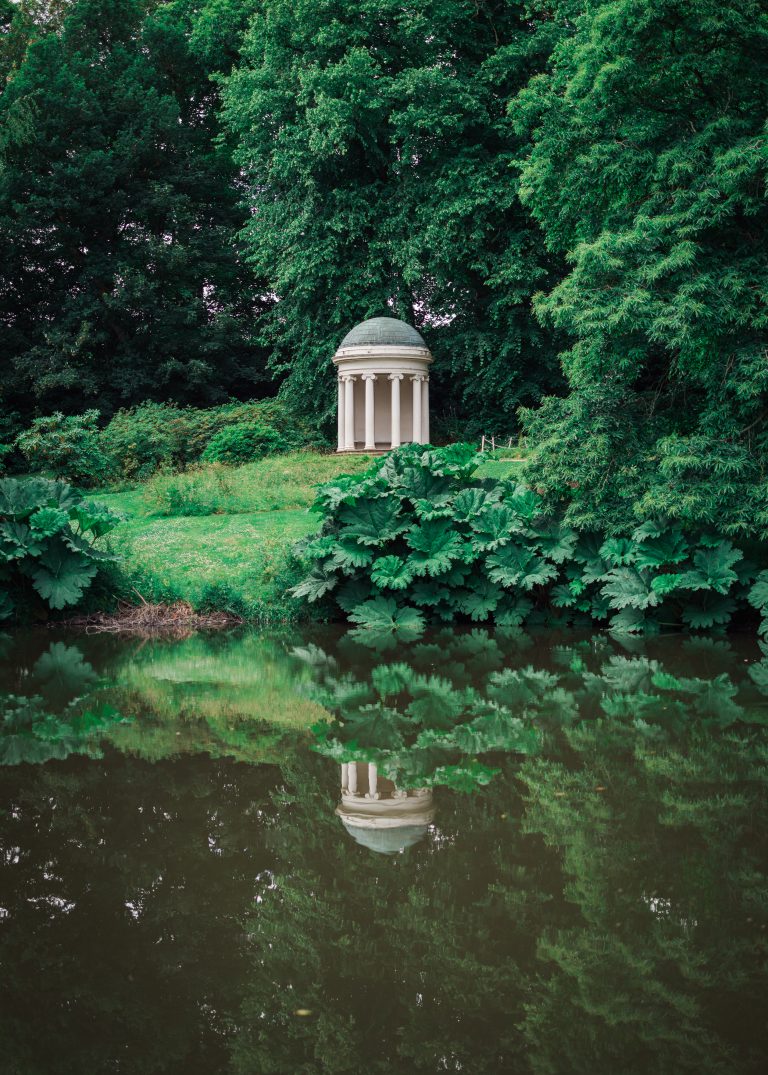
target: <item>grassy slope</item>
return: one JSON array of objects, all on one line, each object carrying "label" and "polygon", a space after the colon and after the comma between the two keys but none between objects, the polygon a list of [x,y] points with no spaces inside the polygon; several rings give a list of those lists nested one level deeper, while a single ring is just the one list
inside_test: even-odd
[{"label": "grassy slope", "polygon": [[114,533],[113,542],[125,561],[118,587],[126,597],[137,591],[147,601],[187,600],[196,608],[215,607],[265,621],[291,617],[291,601],[286,597],[284,573],[291,544],[317,526],[318,518],[309,511],[316,485],[341,473],[362,469],[370,463],[369,457],[340,457],[305,452],[274,458],[227,471],[228,497],[219,505],[220,514],[166,517],[159,514],[152,497],[158,492],[155,483],[118,493],[96,493],[94,497],[127,517]]},{"label": "grassy slope", "polygon": [[[207,468],[181,476],[160,477],[143,486],[116,493],[98,492],[94,497],[127,517],[115,532],[113,542],[125,561],[116,587],[124,596],[135,601],[137,592],[148,602],[187,600],[197,609],[221,608],[263,622],[292,618],[296,609],[285,593],[289,580],[285,571],[291,545],[318,525],[317,517],[309,511],[317,484],[344,473],[360,470],[371,463],[368,456],[341,457],[303,451],[236,468]],[[169,485],[176,487],[183,481],[190,499],[203,511],[208,496],[216,506],[216,514],[166,515]],[[521,463],[495,457],[481,464],[477,476],[500,478],[514,475]]]}]

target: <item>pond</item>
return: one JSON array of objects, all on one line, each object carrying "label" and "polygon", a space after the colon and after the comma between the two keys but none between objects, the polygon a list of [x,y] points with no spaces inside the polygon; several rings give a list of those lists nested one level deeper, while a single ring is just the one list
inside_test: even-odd
[{"label": "pond", "polygon": [[641,641],[603,635],[443,632],[409,645],[368,647],[336,630],[267,634],[243,631],[160,640],[38,632],[0,636],[0,846],[0,1027],[3,1075],[138,1073],[484,1073],[624,1075],[764,1072],[767,1064],[768,934],[767,828],[768,660],[751,640],[663,637]]}]

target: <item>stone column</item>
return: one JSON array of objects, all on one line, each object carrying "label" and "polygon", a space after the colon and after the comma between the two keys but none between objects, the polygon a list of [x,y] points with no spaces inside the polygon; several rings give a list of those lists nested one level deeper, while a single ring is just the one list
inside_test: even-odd
[{"label": "stone column", "polygon": [[338,379],[338,396],[337,419],[337,450],[342,451],[345,446],[344,419],[345,393],[344,383],[341,375]]},{"label": "stone column", "polygon": [[368,792],[366,796],[369,799],[379,800],[380,796],[377,791],[377,766],[373,763],[369,763],[368,768]]},{"label": "stone column", "polygon": [[422,394],[422,437],[423,443],[430,443],[429,401],[429,375],[423,377]]},{"label": "stone column", "polygon": [[415,375],[411,377],[413,397],[412,402],[412,440],[416,443],[423,443],[422,438],[422,375]]},{"label": "stone column", "polygon": [[348,763],[341,763],[341,788],[342,792],[346,791],[348,784]]},{"label": "stone column", "polygon": [[400,383],[403,378],[403,374],[399,373],[393,373],[388,376],[391,383],[391,436],[390,440],[391,448],[399,447],[401,443],[400,397]]},{"label": "stone column", "polygon": [[353,796],[357,794],[357,762],[350,762],[348,765],[348,781],[347,785],[349,794]]},{"label": "stone column", "polygon": [[375,414],[374,385],[376,378],[375,373],[364,373],[362,376],[365,383],[365,450],[375,450],[376,446],[375,441]]},{"label": "stone column", "polygon": [[345,384],[345,402],[344,425],[344,444],[345,450],[355,450],[354,409],[354,376],[347,374],[342,377]]}]

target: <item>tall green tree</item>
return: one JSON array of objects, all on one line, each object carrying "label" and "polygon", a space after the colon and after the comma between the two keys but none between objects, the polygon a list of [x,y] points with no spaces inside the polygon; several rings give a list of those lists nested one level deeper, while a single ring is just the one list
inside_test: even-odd
[{"label": "tall green tree", "polygon": [[768,207],[766,203],[768,11],[761,0],[724,3],[720,0],[597,0],[576,14],[570,0],[547,8],[561,28],[548,72],[536,76],[512,106],[519,131],[532,133],[533,145],[522,173],[521,197],[543,228],[550,249],[567,257],[569,272],[537,300],[544,322],[573,338],[563,358],[570,391],[565,399],[551,399],[525,420],[536,451],[527,476],[569,503],[569,519],[581,525],[628,526],[639,517],[661,514],[735,533],[768,533],[768,358],[766,351],[768,272]]},{"label": "tall green tree", "polygon": [[507,102],[541,66],[550,41],[527,16],[527,4],[485,0],[417,0],[265,0],[251,21],[238,66],[226,83],[223,115],[237,138],[251,216],[242,237],[249,262],[278,300],[263,320],[262,337],[272,350],[272,369],[288,376],[287,393],[300,406],[332,410],[334,389],[328,362],[345,331],[365,317],[387,314],[402,317],[422,329],[436,356],[434,396],[438,408],[462,417],[462,432],[510,430],[516,404],[536,401],[558,381],[553,346],[532,315],[531,294],[553,282],[540,231],[519,203],[515,161],[524,148],[507,115]]},{"label": "tall green tree", "polygon": [[0,391],[0,403],[21,410],[81,410],[84,404],[107,410],[145,398],[206,402],[235,394],[258,394],[253,384],[263,376],[263,354],[252,338],[252,323],[263,302],[234,247],[233,237],[241,222],[234,166],[226,143],[217,141],[216,91],[190,43],[197,7],[186,2],[145,4],[137,0],[78,0],[70,5],[60,30],[39,31],[0,95],[0,313],[7,367]]}]

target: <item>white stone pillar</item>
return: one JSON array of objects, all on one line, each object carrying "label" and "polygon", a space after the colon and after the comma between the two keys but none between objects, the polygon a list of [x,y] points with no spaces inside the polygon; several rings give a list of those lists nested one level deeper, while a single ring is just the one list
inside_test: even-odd
[{"label": "white stone pillar", "polygon": [[348,770],[349,768],[348,763],[341,763],[341,789],[343,793],[346,790],[348,785]]},{"label": "white stone pillar", "polygon": [[372,799],[378,799],[379,795],[377,791],[377,766],[373,763],[369,763],[368,768],[368,789],[367,798]]},{"label": "white stone pillar", "polygon": [[344,383],[341,375],[338,379],[337,433],[338,431],[337,442],[337,450],[342,451],[345,446],[344,421],[345,393]]},{"label": "white stone pillar", "polygon": [[376,446],[375,441],[375,411],[374,388],[376,377],[375,373],[364,373],[362,376],[365,383],[365,450],[375,450]]},{"label": "white stone pillar", "polygon": [[357,794],[357,762],[352,762],[348,764],[348,781],[347,786],[349,794],[353,796]]},{"label": "white stone pillar", "polygon": [[344,426],[344,444],[345,450],[355,450],[354,383],[354,375],[345,374],[343,378],[345,385],[345,403]]},{"label": "white stone pillar", "polygon": [[415,375],[411,377],[413,397],[412,400],[412,440],[416,443],[422,443],[422,379],[421,375]]},{"label": "white stone pillar", "polygon": [[390,437],[391,448],[399,447],[401,443],[400,391],[400,383],[403,378],[403,374],[399,373],[394,373],[389,375],[389,379],[391,382],[391,439]]},{"label": "white stone pillar", "polygon": [[429,376],[425,375],[423,380],[422,389],[422,437],[423,443],[430,444],[430,438],[429,403]]}]

